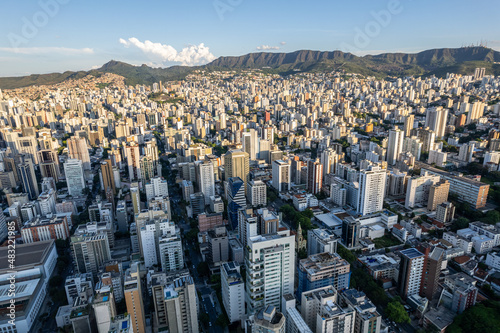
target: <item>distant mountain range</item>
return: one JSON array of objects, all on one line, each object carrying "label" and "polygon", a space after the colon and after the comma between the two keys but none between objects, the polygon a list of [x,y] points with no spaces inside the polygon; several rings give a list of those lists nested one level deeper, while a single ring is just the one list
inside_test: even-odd
[{"label": "distant mountain range", "polygon": [[484,47],[471,47],[434,49],[412,54],[404,53],[387,53],[376,55],[357,56],[339,51],[324,52],[320,51],[301,50],[289,53],[278,53],[262,52],[230,57],[220,57],[207,65],[191,67],[183,66],[174,66],[166,68],[153,68],[145,65],[136,66],[113,60],[96,70],[45,74],[20,77],[0,77],[0,89],[10,89],[35,85],[44,85],[60,83],[68,79],[75,79],[83,77],[89,74],[98,75],[105,73],[111,73],[124,76],[128,85],[142,84],[150,84],[160,81],[180,80],[193,71],[199,69],[210,71],[223,70],[261,69],[266,72],[285,75],[300,72],[343,71],[347,73],[355,73],[379,78],[390,77],[399,77],[411,75],[426,76],[435,75],[442,78],[448,73],[473,74],[476,67],[485,67],[487,74],[500,75],[500,52]]}]

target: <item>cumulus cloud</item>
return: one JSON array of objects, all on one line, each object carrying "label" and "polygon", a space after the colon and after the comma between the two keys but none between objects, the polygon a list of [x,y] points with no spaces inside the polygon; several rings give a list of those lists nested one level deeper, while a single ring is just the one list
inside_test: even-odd
[{"label": "cumulus cloud", "polygon": [[278,46],[262,45],[255,48],[258,50],[278,50],[281,48]]},{"label": "cumulus cloud", "polygon": [[0,52],[5,52],[17,54],[25,54],[29,55],[44,54],[51,54],[74,55],[78,55],[93,54],[94,50],[90,48],[83,48],[79,49],[62,47],[34,47],[18,48],[14,48],[0,47]]},{"label": "cumulus cloud", "polygon": [[147,40],[143,42],[134,37],[126,39],[120,38],[119,42],[126,47],[136,47],[146,54],[154,57],[164,63],[169,62],[175,62],[180,63],[183,65],[191,66],[204,64],[214,60],[215,56],[210,52],[209,48],[202,43],[198,45],[191,45],[182,49],[180,52],[170,45],[157,43]]},{"label": "cumulus cloud", "polygon": [[279,43],[282,45],[285,45],[286,43],[287,42],[283,41]]}]

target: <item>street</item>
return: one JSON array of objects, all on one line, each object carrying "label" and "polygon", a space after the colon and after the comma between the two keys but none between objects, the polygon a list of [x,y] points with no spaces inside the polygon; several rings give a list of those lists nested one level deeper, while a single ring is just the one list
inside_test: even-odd
[{"label": "street", "polygon": [[215,333],[221,331],[221,328],[215,325],[218,316],[222,313],[222,304],[219,304],[215,291],[208,285],[205,277],[201,277],[197,270],[198,265],[203,261],[198,249],[197,240],[192,241],[188,241],[185,236],[191,229],[186,213],[186,212],[181,209],[181,205],[179,203],[182,199],[181,192],[179,186],[176,184],[174,179],[168,178],[169,188],[169,193],[171,201],[172,215],[176,215],[181,217],[180,221],[176,224],[183,230],[183,249],[188,251],[189,256],[185,259],[187,267],[190,271],[195,282],[196,288],[200,295],[201,299],[199,305],[199,313],[207,313],[209,317],[209,325],[203,328],[205,332]]}]

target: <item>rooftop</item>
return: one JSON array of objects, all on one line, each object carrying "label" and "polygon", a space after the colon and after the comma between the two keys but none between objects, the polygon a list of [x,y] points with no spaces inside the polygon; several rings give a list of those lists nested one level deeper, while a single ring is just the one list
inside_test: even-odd
[{"label": "rooftop", "polygon": [[[49,253],[54,245],[54,239],[49,241],[44,241],[18,245],[16,247],[16,253],[15,264],[17,272],[18,271],[26,268],[22,266],[34,266],[42,264],[46,257]],[[4,273],[4,270],[9,270],[8,253],[8,247],[0,247],[0,274]]]},{"label": "rooftop", "polygon": [[402,250],[400,253],[406,257],[410,259],[418,258],[419,257],[423,257],[424,255],[416,249],[414,248],[407,248],[409,249]]}]

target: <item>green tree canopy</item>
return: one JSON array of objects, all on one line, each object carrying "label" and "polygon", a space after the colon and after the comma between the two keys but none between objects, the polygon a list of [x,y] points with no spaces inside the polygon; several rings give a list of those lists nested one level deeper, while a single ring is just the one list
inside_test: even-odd
[{"label": "green tree canopy", "polygon": [[463,312],[463,313],[455,317],[454,322],[446,330],[446,332],[455,333],[478,332],[499,332],[500,322],[500,303],[493,301],[484,301],[483,303],[477,304]]},{"label": "green tree canopy", "polygon": [[395,299],[388,304],[385,310],[387,317],[391,320],[397,323],[410,323],[411,321],[408,314],[399,300]]}]

